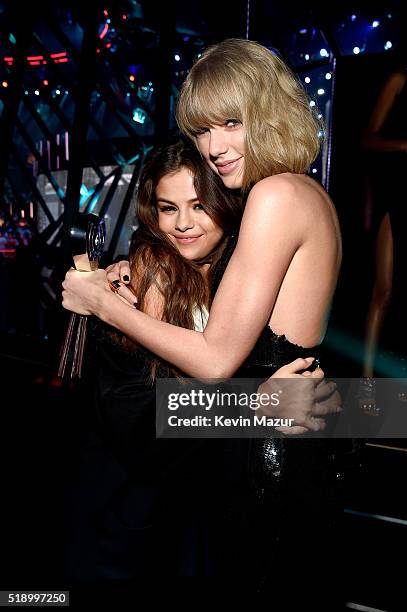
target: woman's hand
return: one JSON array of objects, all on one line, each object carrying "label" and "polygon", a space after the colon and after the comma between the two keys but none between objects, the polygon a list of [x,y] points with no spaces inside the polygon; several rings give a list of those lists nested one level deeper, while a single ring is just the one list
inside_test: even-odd
[{"label": "woman's hand", "polygon": [[116,285],[117,289],[117,295],[128,305],[137,308],[137,298],[131,290],[125,285],[129,285],[131,278],[130,263],[126,260],[122,260],[107,267],[106,270],[107,279],[109,283]]},{"label": "woman's hand", "polygon": [[107,280],[106,271],[102,269],[92,272],[81,272],[71,268],[67,273],[62,284],[63,289],[62,296],[62,306],[66,309],[81,315],[98,315],[100,309],[102,305],[106,290],[111,293],[111,289]]},{"label": "woman's hand", "polygon": [[62,284],[64,290],[62,294],[63,299],[62,304],[64,308],[82,315],[95,315],[102,319],[106,293],[112,295],[112,292],[127,305],[131,307],[137,307],[137,300],[135,296],[129,288],[125,286],[123,282],[119,281],[117,272],[112,272],[111,269],[119,266],[119,278],[121,269],[121,276],[126,277],[126,272],[129,271],[128,262],[120,262],[120,264],[115,264],[106,270],[100,269],[94,272],[80,272],[72,268],[68,271]]},{"label": "woman's hand", "polygon": [[295,425],[290,427],[276,427],[276,430],[287,435],[300,435],[312,431],[322,431],[327,426],[324,419],[327,415],[341,412],[341,397],[334,382],[326,382],[321,367],[312,372],[301,372],[309,367],[314,359],[310,358],[304,359],[300,358],[282,367],[258,388],[258,393],[266,393],[270,395],[278,392],[280,401],[278,406],[262,406],[261,413],[278,418],[293,418]]},{"label": "woman's hand", "polygon": [[112,282],[117,280],[126,285],[130,283],[131,278],[130,265],[129,261],[125,260],[120,261],[111,265],[106,268],[106,272],[108,281]]}]

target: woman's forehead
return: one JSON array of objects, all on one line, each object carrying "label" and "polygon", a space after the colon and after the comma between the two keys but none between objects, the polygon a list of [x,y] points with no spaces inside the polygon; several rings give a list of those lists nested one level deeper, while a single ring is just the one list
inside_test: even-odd
[{"label": "woman's forehead", "polygon": [[180,169],[162,176],[156,186],[156,193],[173,191],[177,192],[178,188],[183,190],[195,193],[194,180],[194,173],[189,168],[182,166]]}]

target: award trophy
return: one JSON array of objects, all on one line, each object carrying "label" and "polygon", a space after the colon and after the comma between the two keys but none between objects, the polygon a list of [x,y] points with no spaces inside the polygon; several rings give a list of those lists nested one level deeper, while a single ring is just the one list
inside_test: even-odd
[{"label": "award trophy", "polygon": [[[105,239],[105,221],[94,214],[84,214],[78,213],[70,230],[70,236],[73,261],[76,269],[84,273],[97,270],[103,250]],[[70,320],[61,352],[58,376],[62,378],[72,379],[81,378],[84,350],[87,332],[87,316],[71,313]]]}]

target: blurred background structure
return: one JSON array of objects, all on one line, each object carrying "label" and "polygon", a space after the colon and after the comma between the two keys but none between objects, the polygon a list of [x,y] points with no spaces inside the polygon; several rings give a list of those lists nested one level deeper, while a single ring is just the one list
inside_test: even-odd
[{"label": "blurred background structure", "polygon": [[[310,0],[299,5],[265,0],[206,0],[163,2],[156,0],[90,0],[81,3],[69,0],[32,3],[0,0],[0,402],[7,447],[5,480],[13,500],[8,513],[10,542],[5,546],[7,587],[29,588],[59,584],[58,541],[64,512],[62,492],[53,494],[57,481],[69,480],[71,467],[86,412],[77,389],[62,387],[54,375],[66,319],[60,304],[60,284],[71,263],[67,235],[75,212],[97,212],[105,217],[108,235],[103,264],[126,252],[135,223],[133,199],[142,162],[149,149],[177,130],[173,111],[179,88],[193,62],[205,47],[228,37],[251,38],[282,54],[297,73],[326,124],[323,151],[309,172],[328,189],[338,210],[344,238],[344,264],[325,344],[327,370],[338,376],[361,376],[366,317],[374,273],[374,246],[380,215],[366,193],[365,158],[360,142],[380,88],[402,53],[406,21],[402,1],[375,2]],[[406,465],[406,445],[403,439],[391,444],[378,440],[365,444],[363,474],[349,493],[349,505],[344,517],[349,535],[349,565],[337,580],[347,580],[350,603],[370,609],[395,610],[403,597],[400,561],[396,561],[395,548],[406,544],[407,513],[402,503],[402,479]]]}]

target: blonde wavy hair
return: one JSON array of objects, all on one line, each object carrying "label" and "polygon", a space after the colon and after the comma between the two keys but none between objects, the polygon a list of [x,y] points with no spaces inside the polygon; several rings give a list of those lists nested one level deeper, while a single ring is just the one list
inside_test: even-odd
[{"label": "blonde wavy hair", "polygon": [[238,120],[244,125],[246,150],[242,191],[246,192],[258,181],[268,176],[285,172],[305,173],[318,154],[324,127],[311,107],[309,98],[300,82],[288,66],[275,54],[256,42],[243,39],[228,39],[205,50],[202,55],[194,64],[181,89],[177,104],[176,117],[180,129],[196,143],[196,134],[202,129],[214,124],[221,124],[230,119]]}]

